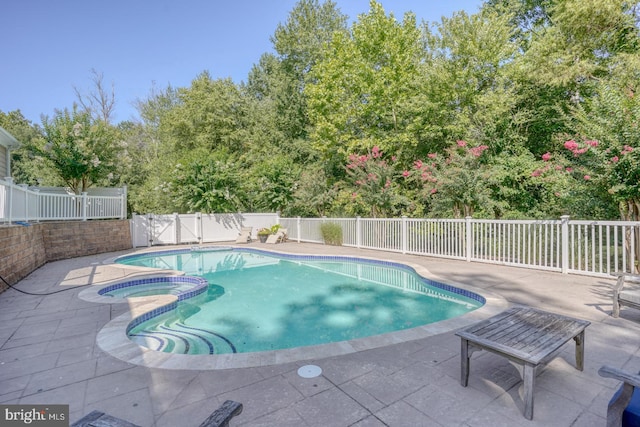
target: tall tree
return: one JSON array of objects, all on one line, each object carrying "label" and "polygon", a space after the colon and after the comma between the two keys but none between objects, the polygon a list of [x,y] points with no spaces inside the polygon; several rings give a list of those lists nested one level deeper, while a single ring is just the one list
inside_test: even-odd
[{"label": "tall tree", "polygon": [[113,83],[108,88],[104,82],[104,77],[103,73],[91,68],[91,86],[87,92],[83,94],[78,88],[74,86],[77,100],[80,106],[92,116],[94,120],[101,120],[109,124],[113,120],[113,115],[116,104],[115,91],[115,87]]},{"label": "tall tree", "polygon": [[347,17],[339,12],[335,2],[328,0],[320,4],[318,0],[300,0],[289,14],[286,23],[278,25],[271,40],[282,64],[282,71],[279,75],[277,91],[273,94],[281,128],[287,138],[305,138],[308,124],[306,113],[306,100],[304,94],[304,89],[309,71],[323,58],[326,52],[324,46],[329,43],[337,32],[345,32]]},{"label": "tall tree", "polygon": [[44,139],[35,141],[29,148],[36,155],[50,163],[55,171],[68,187],[77,194],[84,192],[91,186],[107,178],[115,171],[117,154],[120,148],[116,140],[117,136],[114,129],[101,120],[93,120],[88,112],[79,110],[75,105],[73,110],[56,111],[55,116],[51,119],[44,117],[43,122]]},{"label": "tall tree", "polygon": [[359,20],[353,24],[350,33],[336,33],[323,58],[312,70],[306,92],[309,99],[309,116],[313,125],[311,137],[315,145],[328,157],[338,154],[345,160],[349,153],[365,151],[377,146],[387,152],[401,152],[416,143],[411,127],[413,116],[411,100],[415,94],[421,56],[420,33],[413,13],[406,13],[402,22],[398,22],[392,14],[387,16],[381,5],[371,0],[369,14],[359,15]]}]

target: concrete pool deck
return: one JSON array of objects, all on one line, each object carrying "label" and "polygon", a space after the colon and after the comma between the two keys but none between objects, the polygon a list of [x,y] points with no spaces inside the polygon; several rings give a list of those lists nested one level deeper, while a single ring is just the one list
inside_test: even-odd
[{"label": "concrete pool deck", "polygon": [[[536,380],[534,420],[529,422],[522,415],[523,384],[516,368],[505,359],[485,351],[473,354],[468,388],[460,386],[460,340],[451,330],[430,335],[338,355],[324,355],[296,361],[279,360],[247,368],[202,369],[196,360],[188,369],[154,368],[126,362],[102,350],[96,339],[105,325],[130,311],[129,304],[92,302],[77,297],[86,287],[46,296],[25,295],[10,289],[0,295],[0,402],[4,404],[70,404],[71,422],[96,409],[143,426],[197,426],[227,398],[244,404],[244,412],[232,420],[231,425],[264,426],[534,426],[582,426],[605,425],[606,405],[619,383],[598,376],[597,371],[604,363],[636,373],[640,370],[640,310],[623,309],[619,319],[611,318],[611,289],[613,280],[483,264],[311,244],[286,243],[273,246],[253,243],[250,247],[293,253],[359,256],[409,263],[424,268],[438,281],[477,288],[484,294],[502,296],[506,301],[535,307],[591,321],[585,336],[585,371],[574,369],[574,343],[565,344],[556,358],[540,371]],[[116,256],[137,251],[127,251],[53,262],[41,267],[15,286],[31,293],[47,293],[89,283],[98,286],[142,274],[107,262]],[[302,379],[296,370],[307,363],[322,367],[322,376]]]}]

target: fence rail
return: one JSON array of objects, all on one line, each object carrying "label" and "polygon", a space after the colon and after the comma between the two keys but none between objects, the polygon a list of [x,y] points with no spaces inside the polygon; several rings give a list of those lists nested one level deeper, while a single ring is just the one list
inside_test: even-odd
[{"label": "fence rail", "polygon": [[17,221],[79,220],[116,218],[125,219],[127,215],[126,187],[119,189],[112,189],[119,195],[91,195],[84,193],[80,195],[42,192],[30,189],[25,185],[16,185],[10,179],[0,180],[0,222],[10,223]]},{"label": "fence rail", "polygon": [[638,273],[640,261],[640,222],[570,220],[567,215],[558,220],[488,220],[467,218],[463,219],[425,219],[305,218],[279,218],[280,224],[289,230],[289,238],[301,242],[322,243],[320,224],[330,222],[339,224],[343,231],[343,245],[352,247],[496,264],[585,275],[604,276],[617,272]]}]

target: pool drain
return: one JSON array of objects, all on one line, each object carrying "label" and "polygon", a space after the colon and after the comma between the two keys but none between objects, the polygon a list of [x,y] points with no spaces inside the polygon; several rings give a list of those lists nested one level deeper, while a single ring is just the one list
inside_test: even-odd
[{"label": "pool drain", "polygon": [[319,366],[313,365],[307,365],[300,367],[298,370],[298,375],[303,378],[314,378],[320,376],[322,372],[322,370]]}]

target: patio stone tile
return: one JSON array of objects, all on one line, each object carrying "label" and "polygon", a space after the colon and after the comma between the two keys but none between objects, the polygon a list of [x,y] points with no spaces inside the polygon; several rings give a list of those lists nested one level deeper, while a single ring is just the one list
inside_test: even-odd
[{"label": "patio stone tile", "polygon": [[[571,426],[580,414],[586,408],[562,396],[552,392],[540,392],[541,389],[537,387],[534,390],[534,419],[530,421],[523,417],[523,412],[524,404],[522,399],[523,393],[523,384],[500,396],[489,404],[486,408],[496,408],[494,409],[502,408],[502,413],[511,419],[517,424],[539,426],[562,425]],[[585,401],[585,406],[589,403]]]},{"label": "patio stone tile", "polygon": [[[213,397],[201,400],[198,400],[186,405],[173,408],[157,416],[155,423],[155,427],[197,427],[216,409],[221,405],[222,401]],[[244,412],[233,419],[231,425],[238,425]]]},{"label": "patio stone tile", "polygon": [[410,368],[406,368],[390,375],[386,375],[381,371],[377,371],[371,372],[353,380],[353,382],[372,396],[387,405],[395,402],[423,387],[425,378],[432,375],[436,376],[441,375],[438,371],[421,363],[417,363]]},{"label": "patio stone tile", "polygon": [[42,372],[44,376],[51,368],[55,367],[56,362],[59,354],[55,353],[53,354],[45,354],[33,357],[10,362],[4,363],[0,372],[0,382],[4,382],[6,380],[16,378],[35,373]]},{"label": "patio stone tile", "polygon": [[152,403],[155,414],[161,414],[170,408],[177,397],[193,383],[199,385],[198,381],[194,381],[198,372],[190,371],[152,370],[149,374],[149,379],[147,382],[150,395],[152,399]]},{"label": "patio stone tile", "polygon": [[299,376],[296,369],[296,371],[291,371],[283,374],[283,377],[301,393],[305,396],[311,396],[333,387],[335,386],[322,375],[314,378],[303,378]]},{"label": "patio stone tile", "polygon": [[45,321],[37,323],[24,324],[17,328],[12,338],[15,339],[21,339],[35,337],[41,337],[43,336],[49,339],[55,332],[59,324],[59,320],[52,320],[50,321]]},{"label": "patio stone tile", "polygon": [[177,408],[191,404],[191,403],[208,399],[207,394],[197,378],[194,378],[179,392],[171,404],[171,408],[167,408],[165,411],[173,408]]},{"label": "patio stone tile", "polygon": [[89,404],[101,401],[136,390],[148,388],[149,382],[149,374],[145,368],[137,367],[133,367],[130,369],[96,377],[90,378],[87,385],[86,398],[86,403]]},{"label": "patio stone tile", "polygon": [[602,390],[608,388],[591,380],[584,375],[580,375],[580,371],[570,373],[564,372],[559,372],[549,369],[537,377],[535,386],[537,390],[539,387],[549,390],[575,402],[583,405],[594,400]]},{"label": "patio stone tile", "polygon": [[24,346],[46,342],[50,339],[50,337],[44,336],[36,336],[25,338],[16,338],[12,335],[3,343],[2,348],[3,350],[8,349]]},{"label": "patio stone tile", "polygon": [[78,334],[71,336],[67,336],[55,339],[51,338],[46,351],[57,352],[70,349],[76,349],[86,347],[90,345],[95,344],[96,336],[97,332],[82,332]]},{"label": "patio stone tile", "polygon": [[29,382],[30,378],[30,374],[0,381],[0,389],[3,394],[10,393],[18,391],[19,393],[19,397],[21,396],[24,389]]},{"label": "patio stone tile", "polygon": [[23,316],[19,318],[26,325],[37,323],[54,321],[55,320],[60,320],[70,318],[72,318],[75,314],[73,310],[47,312],[43,309],[42,314],[35,314],[40,312],[36,308],[31,316]]},{"label": "patio stone tile", "polygon": [[147,388],[117,395],[111,398],[105,399],[98,402],[88,403],[84,404],[84,414],[88,413],[95,409],[143,427],[152,427],[155,421],[150,397]]},{"label": "patio stone tile", "polygon": [[389,425],[384,423],[374,415],[370,415],[354,424],[350,427],[386,427]]},{"label": "patio stone tile", "polygon": [[294,407],[295,411],[304,419],[306,425],[313,426],[336,426],[341,425],[348,426],[371,414],[342,391],[336,388],[333,388],[300,401]]},{"label": "patio stone tile", "polygon": [[34,373],[28,385],[25,389],[24,396],[42,391],[47,391],[65,385],[89,379],[95,375],[95,359],[61,367],[52,368],[42,372]]},{"label": "patio stone tile", "polygon": [[0,363],[6,363],[20,360],[24,360],[32,357],[44,355],[48,342],[40,342],[23,346],[0,350]]},{"label": "patio stone tile", "polygon": [[243,403],[244,409],[242,414],[244,423],[278,410],[288,407],[304,399],[304,396],[298,391],[283,377],[279,376],[259,381],[231,391],[223,392],[224,388],[219,388],[221,393],[216,396],[221,403],[228,399]]},{"label": "patio stone tile", "polygon": [[602,426],[606,426],[606,417],[602,417],[592,413],[588,412],[582,412],[572,425],[572,427],[583,427]]},{"label": "patio stone tile", "polygon": [[22,389],[18,391],[10,392],[8,393],[0,394],[0,403],[5,404],[18,404],[20,397],[22,393]]},{"label": "patio stone tile", "polygon": [[245,425],[253,427],[271,427],[275,426],[282,427],[299,427],[307,425],[302,417],[292,408],[283,408],[285,409],[278,410],[259,418],[251,420],[250,423],[243,424],[243,413],[232,419],[231,425]]},{"label": "patio stone tile", "polygon": [[63,366],[73,364],[80,362],[97,359],[94,354],[94,346],[86,346],[73,349],[66,350],[59,353],[59,357],[57,362],[57,366]]},{"label": "patio stone tile", "polygon": [[474,417],[476,413],[490,403],[492,398],[484,393],[469,387],[460,387],[460,389],[445,389],[428,385],[404,398],[403,401],[409,404],[421,412],[436,420],[440,423],[447,426],[452,425],[459,425]]},{"label": "patio stone tile", "polygon": [[365,358],[358,357],[353,355],[326,359],[317,363],[323,368],[323,375],[333,383],[336,384],[342,384],[368,373],[377,368],[376,364],[372,361]]},{"label": "patio stone tile", "polygon": [[84,399],[86,387],[86,381],[79,382],[59,387],[46,391],[29,395],[22,397],[19,401],[20,404],[66,404],[70,406],[70,411],[82,411],[84,404]]},{"label": "patio stone tile", "polygon": [[85,334],[95,334],[95,331],[100,329],[100,327],[104,323],[95,321],[89,321],[75,325],[63,326],[59,326],[53,335],[53,340],[60,340],[64,339],[68,337],[72,337]]},{"label": "patio stone tile", "polygon": [[375,413],[375,416],[381,420],[387,425],[397,427],[437,426],[446,426],[446,424],[442,424],[435,419],[419,411],[401,400]]},{"label": "patio stone tile", "polygon": [[94,348],[94,352],[99,355],[97,359],[96,377],[103,376],[112,373],[130,369],[134,366],[126,362],[120,360],[103,352],[96,346]]},{"label": "patio stone tile", "polygon": [[348,382],[340,386],[340,389],[350,397],[360,404],[363,408],[367,409],[369,412],[373,413],[382,408],[386,405],[353,382]]},{"label": "patio stone tile", "polygon": [[[216,396],[226,391],[230,391],[236,389],[240,389],[248,385],[265,380],[258,370],[253,368],[248,369],[226,370],[221,370],[198,373],[198,380],[206,392],[208,396]],[[284,379],[278,375],[277,380]]]}]

